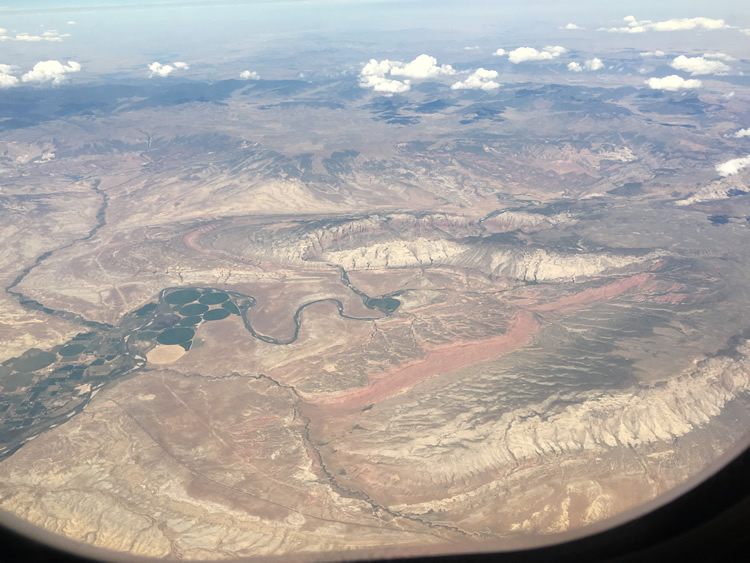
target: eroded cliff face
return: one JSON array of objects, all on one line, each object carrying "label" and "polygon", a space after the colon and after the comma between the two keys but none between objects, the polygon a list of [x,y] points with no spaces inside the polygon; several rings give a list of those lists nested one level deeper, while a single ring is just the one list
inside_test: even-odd
[{"label": "eroded cliff face", "polygon": [[[274,232],[254,231],[246,234],[242,256],[289,265],[336,265],[349,270],[377,270],[452,266],[472,269],[488,276],[503,277],[521,281],[552,282],[591,278],[628,269],[644,268],[666,253],[661,251],[641,252],[588,251],[580,247],[558,250],[541,248],[522,239],[497,239],[492,234],[511,231],[537,232],[577,222],[572,212],[548,216],[523,212],[507,212],[492,217],[492,232],[486,227],[487,223],[471,217],[445,214],[423,215],[408,214],[376,215],[363,218],[337,221],[325,226],[306,225]],[[221,249],[228,245],[228,237],[208,238],[204,243]]]},{"label": "eroded cliff face", "polygon": [[[353,453],[377,452],[378,461],[397,467],[421,466],[427,480],[444,481],[465,479],[468,475],[542,456],[603,450],[620,446],[635,448],[660,443],[668,443],[710,423],[713,418],[719,416],[727,403],[750,390],[750,344],[746,343],[737,348],[735,357],[716,357],[701,361],[691,370],[662,384],[633,387],[618,391],[593,391],[551,396],[543,402],[509,410],[498,417],[493,417],[491,408],[473,407],[455,417],[446,416],[445,423],[437,428],[414,436],[411,430],[417,422],[434,413],[428,402],[410,402],[391,415],[386,426],[373,426],[360,433],[360,448]],[[380,446],[386,434],[391,437],[387,446]]]}]

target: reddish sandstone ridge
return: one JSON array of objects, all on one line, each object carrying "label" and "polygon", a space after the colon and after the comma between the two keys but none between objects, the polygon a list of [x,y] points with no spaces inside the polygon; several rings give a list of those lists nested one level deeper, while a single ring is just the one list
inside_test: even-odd
[{"label": "reddish sandstone ridge", "polygon": [[319,398],[306,400],[308,407],[325,407],[326,415],[363,408],[407,391],[423,381],[435,376],[499,357],[527,344],[540,325],[533,312],[557,311],[569,312],[581,306],[612,298],[627,292],[654,290],[659,283],[654,274],[644,273],[621,279],[597,288],[590,288],[565,298],[517,312],[506,333],[489,339],[470,343],[460,343],[427,350],[424,358],[406,363],[391,370],[370,376],[370,385]]},{"label": "reddish sandstone ridge", "polygon": [[182,240],[185,245],[192,250],[196,251],[203,254],[210,254],[210,251],[203,248],[196,242],[199,236],[216,228],[216,225],[207,225],[209,226],[204,226],[189,232],[182,237]]},{"label": "reddish sandstone ridge", "polygon": [[555,301],[529,308],[532,310],[541,312],[548,311],[568,311],[579,305],[589,304],[593,302],[612,298],[632,290],[650,290],[655,289],[658,282],[653,274],[647,273],[643,273],[627,277],[600,287],[587,289],[569,297],[565,297]]},{"label": "reddish sandstone ridge", "polygon": [[532,313],[520,310],[515,316],[507,332],[500,336],[472,343],[458,344],[428,350],[423,359],[411,362],[380,374],[376,374],[370,377],[372,383],[366,387],[350,390],[331,396],[316,400],[307,401],[309,405],[326,406],[326,412],[331,412],[331,407],[345,410],[362,408],[407,391],[422,381],[439,374],[449,372],[503,355],[526,344],[531,336],[535,333],[539,326]]}]

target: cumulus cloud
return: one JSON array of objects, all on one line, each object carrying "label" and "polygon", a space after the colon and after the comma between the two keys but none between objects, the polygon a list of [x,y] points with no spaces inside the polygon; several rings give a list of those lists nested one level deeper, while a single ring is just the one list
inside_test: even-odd
[{"label": "cumulus cloud", "polygon": [[591,71],[596,71],[602,69],[604,66],[601,60],[597,57],[590,59],[586,60],[584,64],[585,69]]},{"label": "cumulus cloud", "polygon": [[27,33],[18,33],[15,37],[11,38],[17,41],[32,42],[37,42],[43,40],[42,36],[35,35],[31,35]]},{"label": "cumulus cloud", "polygon": [[728,62],[737,60],[736,58],[730,55],[724,53],[718,52],[712,52],[708,53],[704,53],[703,57],[707,59],[716,59],[726,61]]},{"label": "cumulus cloud", "polygon": [[0,41],[40,42],[42,41],[55,42],[62,42],[65,38],[70,37],[70,34],[62,34],[55,30],[49,30],[44,32],[40,35],[34,35],[24,32],[17,33],[15,36],[9,36],[6,29],[0,28]]},{"label": "cumulus cloud", "polygon": [[493,56],[502,56],[506,54],[506,53],[505,49],[501,48],[498,48],[493,54]]},{"label": "cumulus cloud", "polygon": [[586,28],[576,25],[578,24],[572,23],[568,23],[565,27],[564,25],[564,29],[569,30],[583,30]]},{"label": "cumulus cloud", "polygon": [[154,62],[148,65],[149,74],[148,78],[159,77],[166,77],[176,70],[187,70],[190,68],[188,64],[184,62],[179,61],[169,64],[162,64],[158,62]]},{"label": "cumulus cloud", "polygon": [[392,94],[395,93],[402,93],[410,90],[410,80],[399,81],[386,78],[384,76],[374,75],[360,76],[360,86],[372,88],[374,91]]},{"label": "cumulus cloud", "polygon": [[664,51],[658,50],[653,51],[641,52],[640,55],[642,57],[654,57],[658,58],[666,56],[665,55]]},{"label": "cumulus cloud", "polygon": [[465,45],[464,50],[471,51],[478,50],[481,48],[478,46],[466,46]]},{"label": "cumulus cloud", "polygon": [[259,74],[255,71],[244,70],[239,75],[240,79],[245,80],[257,80],[260,78]]},{"label": "cumulus cloud", "polygon": [[622,18],[627,25],[619,27],[603,28],[597,30],[615,33],[643,33],[647,31],[678,31],[699,29],[712,30],[726,29],[730,27],[723,19],[713,19],[704,17],[682,18],[677,18],[656,22],[649,20],[638,21],[633,15]]},{"label": "cumulus cloud", "polygon": [[749,156],[733,159],[715,166],[716,171],[723,177],[734,175],[750,165],[750,154]]},{"label": "cumulus cloud", "polygon": [[498,72],[493,70],[488,70],[483,68],[479,68],[465,79],[465,80],[454,83],[450,88],[454,90],[467,89],[471,89],[487,91],[491,91],[500,87],[499,83],[494,80],[498,78]]},{"label": "cumulus cloud", "polygon": [[590,59],[586,60],[583,65],[577,62],[572,62],[568,63],[567,67],[569,71],[576,72],[582,72],[584,69],[588,71],[596,71],[602,69],[604,66],[601,60],[597,57]]},{"label": "cumulus cloud", "polygon": [[[366,63],[360,73],[359,80],[360,87],[371,88],[376,91],[387,93],[401,93],[410,90],[411,79],[422,79],[433,78],[443,75],[453,75],[457,72],[449,65],[437,65],[437,59],[423,53],[410,62],[393,61],[386,59],[380,61],[373,59]],[[402,81],[391,78],[395,76],[402,78]]]},{"label": "cumulus cloud", "polygon": [[540,51],[531,47],[520,47],[508,53],[509,60],[514,64],[518,64],[524,62],[550,60],[559,56],[559,55],[567,52],[566,48],[559,46],[548,46]]},{"label": "cumulus cloud", "polygon": [[25,82],[49,83],[57,85],[64,82],[68,74],[81,71],[81,65],[74,61],[70,61],[65,65],[56,60],[48,60],[46,61],[41,61],[35,64],[32,70],[22,75],[21,80]]},{"label": "cumulus cloud", "polygon": [[373,59],[366,63],[360,73],[359,82],[360,87],[367,88],[371,88],[375,91],[392,94],[395,93],[402,93],[410,90],[410,80],[400,81],[386,78],[386,74],[390,72],[393,62],[388,59],[380,61]]},{"label": "cumulus cloud", "polygon": [[734,134],[733,137],[738,138],[746,137],[750,137],[750,128],[745,128],[747,129],[741,129]]},{"label": "cumulus cloud", "polygon": [[158,62],[154,62],[148,65],[149,73],[149,79],[155,76],[166,77],[174,71],[174,66],[167,64],[164,65]]},{"label": "cumulus cloud", "polygon": [[9,88],[17,85],[19,81],[17,77],[10,73],[12,72],[12,66],[5,64],[0,64],[0,88]]},{"label": "cumulus cloud", "polygon": [[681,89],[688,89],[699,88],[702,84],[701,80],[693,79],[689,79],[687,80],[677,75],[670,75],[662,78],[649,78],[646,82],[651,89],[671,91],[677,91]]},{"label": "cumulus cloud", "polygon": [[730,70],[729,66],[718,60],[712,60],[701,57],[688,57],[681,55],[673,60],[670,64],[673,69],[689,72],[692,76],[699,75],[725,73]]},{"label": "cumulus cloud", "polygon": [[438,66],[435,58],[425,54],[421,54],[412,61],[406,64],[400,63],[394,63],[389,73],[394,76],[401,76],[409,78],[418,79],[432,78],[441,75],[452,75],[456,72],[451,65],[444,65]]}]

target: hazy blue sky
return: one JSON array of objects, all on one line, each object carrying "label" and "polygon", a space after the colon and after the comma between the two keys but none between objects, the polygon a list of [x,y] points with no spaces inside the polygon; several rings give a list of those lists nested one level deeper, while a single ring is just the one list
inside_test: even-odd
[{"label": "hazy blue sky", "polygon": [[[572,48],[665,48],[680,40],[688,48],[690,38],[702,37],[700,48],[720,48],[720,40],[746,41],[740,33],[714,32],[647,33],[629,36],[594,31],[598,27],[622,26],[622,18],[629,15],[652,20],[700,16],[725,19],[731,26],[750,27],[750,18],[745,1],[696,1],[667,2],[650,0],[609,3],[598,0],[585,0],[565,3],[554,0],[503,0],[455,1],[427,0],[372,1],[310,1],[302,0],[193,2],[124,0],[27,0],[5,3],[0,9],[0,28],[5,28],[9,36],[20,33],[39,35],[51,30],[70,35],[59,42],[0,41],[0,64],[29,65],[41,59],[79,60],[86,72],[101,73],[143,68],[144,63],[164,57],[189,60],[197,73],[198,68],[242,58],[286,54],[313,48],[321,48],[326,38],[374,45],[372,56],[417,56],[419,50],[434,44],[438,56],[441,46],[482,43],[487,48],[557,44]],[[586,33],[572,33],[559,29],[570,21],[587,28]]]}]

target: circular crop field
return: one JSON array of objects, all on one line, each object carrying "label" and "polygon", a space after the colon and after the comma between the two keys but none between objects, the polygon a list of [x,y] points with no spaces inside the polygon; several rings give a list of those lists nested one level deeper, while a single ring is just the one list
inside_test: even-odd
[{"label": "circular crop field", "polygon": [[193,326],[198,324],[204,319],[200,316],[190,316],[184,318],[180,320],[178,324],[182,326]]},{"label": "circular crop field", "polygon": [[239,310],[235,304],[229,301],[222,303],[222,307],[228,311],[232,314],[240,315],[240,311]]},{"label": "circular crop field", "polygon": [[193,338],[195,333],[194,329],[185,327],[175,327],[163,331],[157,338],[158,343],[166,345],[174,345],[183,343]]},{"label": "circular crop field", "polygon": [[208,321],[220,320],[226,318],[231,314],[228,310],[222,308],[220,309],[216,309],[208,311],[203,314],[203,319]]},{"label": "circular crop field", "polygon": [[209,309],[208,305],[203,304],[199,303],[191,303],[181,308],[178,312],[185,317],[189,317],[203,314]]},{"label": "circular crop field", "polygon": [[225,302],[230,298],[226,293],[217,292],[213,292],[204,294],[199,300],[200,303],[208,305],[213,305]]},{"label": "circular crop field", "polygon": [[183,305],[198,300],[200,296],[200,292],[193,289],[183,289],[169,293],[164,299],[166,303],[174,305]]},{"label": "circular crop field", "polygon": [[27,372],[39,370],[52,364],[57,360],[57,356],[52,353],[36,349],[32,349],[20,357],[14,360],[12,365],[15,370]]}]

